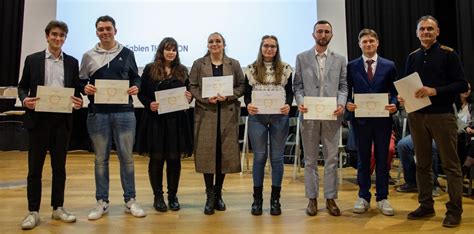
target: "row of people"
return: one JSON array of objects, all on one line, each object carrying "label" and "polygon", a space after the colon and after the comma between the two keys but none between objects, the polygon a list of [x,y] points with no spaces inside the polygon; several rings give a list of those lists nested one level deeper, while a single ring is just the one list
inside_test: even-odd
[{"label": "row of people", "polygon": [[[333,111],[338,121],[322,121],[302,120],[302,138],[305,151],[305,187],[308,200],[307,215],[316,215],[319,192],[319,176],[317,166],[319,151],[318,142],[322,141],[325,164],[324,196],[330,215],[339,216],[341,212],[337,205],[337,145],[342,115],[346,109],[352,113],[357,107],[352,100],[352,93],[390,93],[390,104],[385,107],[391,114],[397,110],[397,94],[393,84],[397,77],[394,63],[377,55],[378,37],[375,31],[365,28],[358,36],[363,56],[347,64],[344,57],[328,49],[333,34],[331,23],[322,20],[315,23],[312,34],[317,45],[297,56],[295,70],[281,60],[276,36],[264,36],[261,41],[257,59],[243,71],[238,61],[225,55],[225,38],[217,32],[208,36],[208,52],[193,63],[189,76],[187,70],[180,62],[176,40],[166,37],[160,44],[153,62],[147,65],[140,80],[133,53],[115,40],[117,31],[114,19],[104,15],[96,20],[96,33],[100,42],[84,55],[79,69],[77,60],[65,54],[61,49],[68,31],[66,23],[55,21],[50,22],[45,30],[48,48],[27,57],[22,79],[19,84],[19,97],[26,109],[25,125],[29,130],[30,144],[29,149],[28,196],[29,212],[22,224],[23,229],[33,229],[39,222],[39,210],[41,195],[41,177],[46,151],[50,151],[53,170],[53,189],[52,196],[53,218],[72,223],[77,217],[63,209],[66,151],[72,122],[70,114],[44,113],[34,112],[37,99],[36,90],[38,85],[76,88],[76,95],[72,99],[75,109],[82,105],[79,92],[87,94],[90,101],[88,109],[87,126],[95,154],[96,205],[87,218],[94,221],[107,213],[109,208],[109,162],[112,139],[115,144],[120,164],[121,181],[124,192],[125,211],[137,217],[146,217],[145,211],[136,201],[133,153],[136,123],[131,97],[128,104],[94,104],[94,95],[97,91],[95,80],[102,79],[129,80],[128,95],[137,95],[145,107],[144,120],[139,135],[143,151],[150,155],[149,176],[154,195],[154,208],[159,211],[180,210],[177,194],[180,174],[180,155],[193,148],[196,172],[203,173],[207,197],[204,209],[206,216],[227,209],[221,195],[225,174],[240,172],[238,136],[239,98],[244,95],[249,117],[249,138],[254,151],[253,176],[254,190],[251,214],[262,215],[264,167],[266,160],[267,134],[269,134],[272,175],[270,210],[271,215],[281,215],[280,197],[283,172],[283,148],[288,130],[288,115],[294,94],[300,112],[305,114],[308,110],[303,101],[305,96],[337,97],[337,108]],[[431,112],[451,116],[444,107],[456,93],[463,91],[465,82],[459,60],[451,49],[440,46],[436,39],[439,32],[437,21],[429,15],[419,19],[417,33],[423,46],[409,56],[406,74],[418,70],[424,83],[435,88],[425,86],[416,93],[417,97],[432,96],[433,106],[411,114],[439,118]],[[394,211],[388,200],[388,180],[387,157],[391,126],[389,118],[353,118],[352,122],[358,136],[358,171],[359,197],[353,209],[354,213],[362,213],[370,209],[370,159],[372,142],[375,146],[377,207],[384,215],[393,215]],[[190,103],[194,97],[196,102],[194,110],[194,144],[191,148],[191,135],[185,111],[156,115],[160,103],[156,102],[153,92],[183,86],[190,87],[184,94]],[[280,114],[260,115],[257,106],[252,103],[252,91],[283,90],[285,101]],[[202,98],[202,77],[233,75],[233,95]],[[454,172],[448,175],[451,199],[443,226],[455,226],[459,224],[462,210],[456,187],[454,164],[445,164]],[[420,218],[434,214],[432,199],[420,187],[420,208],[409,214],[408,218]],[[456,74],[441,72],[435,75],[424,70],[423,59],[430,52],[439,60],[426,60],[430,66],[446,66],[459,68]],[[163,200],[163,170],[165,161],[167,165],[168,205]],[[449,129],[440,129],[434,138],[438,145],[452,143],[443,133]],[[421,129],[413,128],[412,132],[416,146],[423,143]],[[420,176],[431,173],[426,168],[418,165]],[[421,123],[414,119],[417,124],[433,128],[434,123]],[[417,155],[423,156],[423,147],[415,147]],[[450,149],[440,147],[441,152],[451,153]],[[429,177],[421,183],[430,183]],[[431,164],[424,160],[423,166]],[[433,80],[432,76],[444,81]]]}]

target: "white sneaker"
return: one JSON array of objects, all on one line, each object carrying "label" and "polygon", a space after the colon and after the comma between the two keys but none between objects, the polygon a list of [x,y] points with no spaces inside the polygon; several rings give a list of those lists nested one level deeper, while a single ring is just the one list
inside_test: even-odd
[{"label": "white sneaker", "polygon": [[355,204],[353,210],[354,213],[360,214],[364,213],[370,208],[370,204],[364,199],[359,197]]},{"label": "white sneaker", "polygon": [[389,216],[393,216],[394,214],[394,210],[391,205],[389,201],[387,199],[383,199],[383,200],[377,202],[377,209],[383,214]]},{"label": "white sneaker", "polygon": [[98,200],[95,208],[89,213],[88,218],[90,220],[96,220],[102,217],[103,215],[108,213],[109,204],[106,202],[102,200]]},{"label": "white sneaker", "polygon": [[40,223],[40,217],[38,212],[36,211],[32,212],[29,212],[27,216],[26,216],[22,222],[22,226],[21,224],[23,230],[33,229],[35,227]]},{"label": "white sneaker", "polygon": [[131,198],[127,203],[126,201],[125,208],[125,212],[128,213],[129,213],[136,217],[145,217],[146,215],[146,214],[142,207],[138,204],[136,202],[135,198]]},{"label": "white sneaker", "polygon": [[62,207],[59,207],[55,210],[53,210],[52,217],[52,219],[59,220],[60,220],[66,223],[71,223],[76,221],[76,217],[72,214],[68,212]]}]

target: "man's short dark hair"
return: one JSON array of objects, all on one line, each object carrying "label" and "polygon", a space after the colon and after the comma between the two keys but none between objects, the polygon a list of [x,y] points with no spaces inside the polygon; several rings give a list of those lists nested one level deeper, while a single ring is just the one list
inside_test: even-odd
[{"label": "man's short dark hair", "polygon": [[53,20],[49,22],[45,28],[45,34],[48,36],[51,30],[51,29],[56,28],[60,28],[66,35],[68,32],[68,28],[67,24],[61,21],[55,20]]},{"label": "man's short dark hair", "polygon": [[362,29],[358,35],[358,38],[359,40],[363,37],[368,35],[369,36],[373,37],[378,40],[378,36],[376,32],[374,30],[366,28]]},{"label": "man's short dark hair", "polygon": [[421,17],[420,17],[417,22],[417,26],[421,21],[431,20],[435,22],[437,27],[438,25],[439,27],[438,21],[437,19],[430,15],[426,15]]},{"label": "man's short dark hair", "polygon": [[110,16],[108,15],[104,15],[106,16],[100,16],[96,21],[95,25],[97,28],[98,23],[101,22],[111,22],[114,28],[116,28],[115,20]]},{"label": "man's short dark hair", "polygon": [[320,20],[316,22],[313,27],[313,32],[314,34],[317,25],[320,24],[328,24],[331,28],[331,32],[332,30],[332,26],[330,22],[326,20]]}]

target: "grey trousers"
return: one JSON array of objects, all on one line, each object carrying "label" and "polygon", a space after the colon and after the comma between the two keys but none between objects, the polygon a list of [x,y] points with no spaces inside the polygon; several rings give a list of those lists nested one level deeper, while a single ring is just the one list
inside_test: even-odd
[{"label": "grey trousers", "polygon": [[336,121],[303,120],[301,128],[302,139],[304,151],[305,169],[304,168],[305,178],[305,189],[306,197],[310,199],[319,198],[319,180],[318,165],[317,161],[319,156],[319,144],[321,141],[325,166],[324,167],[324,199],[336,199],[338,190],[337,179],[338,151],[339,138],[341,122]]}]

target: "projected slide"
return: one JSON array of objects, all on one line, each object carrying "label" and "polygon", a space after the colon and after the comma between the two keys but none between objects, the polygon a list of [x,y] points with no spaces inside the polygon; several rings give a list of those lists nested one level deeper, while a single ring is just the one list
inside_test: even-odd
[{"label": "projected slide", "polygon": [[174,37],[179,43],[179,51],[182,63],[187,66],[191,66],[193,61],[207,53],[207,38],[209,34],[216,31],[222,33],[226,41],[226,52],[229,56],[239,60],[242,66],[246,66],[256,59],[260,40],[263,35],[270,34],[279,37],[282,59],[294,66],[296,55],[314,45],[314,41],[311,35],[313,25],[316,20],[316,0],[177,0],[103,0],[99,1],[87,0],[57,0],[57,19],[64,21],[69,25],[69,33],[64,48],[65,52],[71,54],[80,60],[84,52],[92,48],[98,41],[95,32],[95,20],[101,15],[111,15],[116,21],[117,34],[115,39],[135,52],[136,60],[140,68],[153,60],[158,45],[162,38],[169,36]]}]

